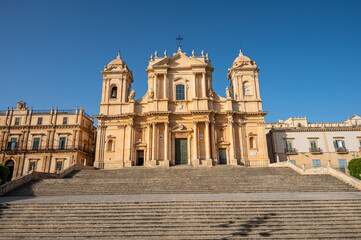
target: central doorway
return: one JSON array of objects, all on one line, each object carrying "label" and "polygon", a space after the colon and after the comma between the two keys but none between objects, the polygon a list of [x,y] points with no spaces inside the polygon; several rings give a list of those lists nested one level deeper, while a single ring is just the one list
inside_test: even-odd
[{"label": "central doorway", "polygon": [[175,165],[188,165],[188,160],[187,143],[187,138],[176,138],[175,141]]},{"label": "central doorway", "polygon": [[144,150],[137,150],[137,160],[136,165],[139,166],[143,166],[144,164]]},{"label": "central doorway", "polygon": [[219,164],[223,164],[221,165],[227,164],[227,159],[226,148],[219,148]]}]

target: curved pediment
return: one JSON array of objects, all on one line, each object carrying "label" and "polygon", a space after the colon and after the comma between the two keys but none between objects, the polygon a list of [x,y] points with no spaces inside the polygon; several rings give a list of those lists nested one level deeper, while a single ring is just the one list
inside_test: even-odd
[{"label": "curved pediment", "polygon": [[218,145],[229,145],[231,144],[227,141],[223,139],[222,139],[218,141],[217,144]]},{"label": "curved pediment", "polygon": [[179,124],[171,128],[171,131],[176,132],[186,132],[193,131],[193,129],[189,128],[186,126],[182,124]]},{"label": "curved pediment", "polygon": [[136,145],[134,146],[139,147],[146,147],[147,145],[145,142],[141,141],[134,144]]}]

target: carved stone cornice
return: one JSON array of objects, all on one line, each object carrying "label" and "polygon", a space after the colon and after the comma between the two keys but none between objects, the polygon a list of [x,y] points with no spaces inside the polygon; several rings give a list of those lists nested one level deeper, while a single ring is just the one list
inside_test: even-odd
[{"label": "carved stone cornice", "polygon": [[332,128],[331,127],[327,128],[294,128],[296,129],[288,128],[282,128],[284,129],[274,128],[270,129],[270,131],[275,132],[326,132],[339,131],[337,132],[346,131],[361,131],[361,127],[356,127],[358,128],[352,127],[346,127],[344,128],[340,127],[336,127]]}]

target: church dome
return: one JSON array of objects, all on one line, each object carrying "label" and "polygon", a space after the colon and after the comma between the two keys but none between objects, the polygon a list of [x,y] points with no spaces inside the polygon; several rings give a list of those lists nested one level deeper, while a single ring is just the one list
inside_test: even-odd
[{"label": "church dome", "polygon": [[244,63],[252,63],[251,59],[248,57],[243,55],[242,50],[241,52],[241,48],[240,51],[239,55],[234,61],[232,67],[234,67],[240,65]]},{"label": "church dome", "polygon": [[126,63],[121,59],[120,54],[119,52],[117,58],[111,61],[108,65],[108,67],[126,68]]}]

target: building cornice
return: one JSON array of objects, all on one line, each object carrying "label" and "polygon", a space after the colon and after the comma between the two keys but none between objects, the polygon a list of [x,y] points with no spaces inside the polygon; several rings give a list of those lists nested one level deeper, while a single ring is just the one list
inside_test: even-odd
[{"label": "building cornice", "polygon": [[361,127],[330,127],[326,128],[299,128],[295,129],[289,128],[284,128],[280,129],[276,128],[271,128],[270,131],[277,132],[323,132],[342,131],[361,131]]}]

